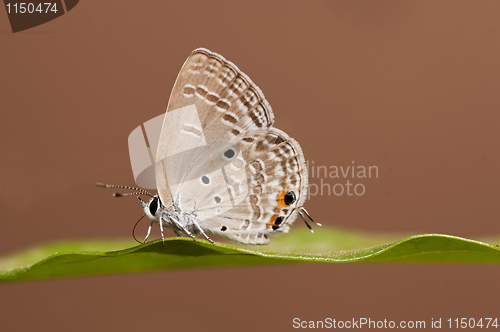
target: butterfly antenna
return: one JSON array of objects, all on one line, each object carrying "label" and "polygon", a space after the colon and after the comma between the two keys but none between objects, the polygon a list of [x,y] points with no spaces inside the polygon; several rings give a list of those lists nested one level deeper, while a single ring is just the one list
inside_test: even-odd
[{"label": "butterfly antenna", "polygon": [[142,242],[138,240],[137,239],[135,236],[135,231],[136,227],[141,220],[147,215],[145,213],[135,224],[133,228],[133,236],[134,240],[140,244],[142,244]]},{"label": "butterfly antenna", "polygon": [[144,193],[140,192],[136,192],[132,193],[113,193],[113,197],[122,197],[134,195],[145,195]]},{"label": "butterfly antenna", "polygon": [[307,217],[308,217],[310,221],[315,223],[316,225],[321,226],[323,225],[319,223],[314,221],[310,215],[305,208],[304,209],[302,206],[301,211],[304,212]]},{"label": "butterfly antenna", "polygon": [[113,194],[114,197],[121,197],[139,194],[146,195],[151,197],[155,197],[152,194],[140,188],[131,187],[127,186],[112,185],[101,183],[96,183],[96,186],[100,187],[109,188],[117,188],[133,190],[139,191],[139,193],[130,193],[126,194],[116,193]]}]

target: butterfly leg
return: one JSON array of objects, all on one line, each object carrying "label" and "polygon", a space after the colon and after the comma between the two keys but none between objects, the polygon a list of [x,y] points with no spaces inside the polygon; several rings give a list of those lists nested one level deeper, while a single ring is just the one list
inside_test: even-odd
[{"label": "butterfly leg", "polygon": [[175,225],[183,231],[184,231],[184,233],[191,237],[194,241],[196,241],[196,237],[190,232],[181,224],[174,218],[169,218],[174,224]]},{"label": "butterfly leg", "polygon": [[150,235],[151,229],[154,222],[155,221],[151,221],[150,225],[148,229],[147,234],[144,240],[143,241],[144,244]]},{"label": "butterfly leg", "polygon": [[159,223],[161,232],[161,236],[163,243],[165,243],[164,236],[163,223],[163,219],[164,218],[160,217],[160,221]]},{"label": "butterfly leg", "polygon": [[203,236],[212,244],[215,245],[214,241],[209,237],[208,236],[199,225],[193,218],[192,220],[193,222],[200,231]]}]

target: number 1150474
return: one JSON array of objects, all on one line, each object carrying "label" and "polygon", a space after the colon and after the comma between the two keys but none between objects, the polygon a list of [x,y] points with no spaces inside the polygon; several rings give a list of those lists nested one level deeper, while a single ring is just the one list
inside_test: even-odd
[{"label": "number 1150474", "polygon": [[26,13],[30,14],[37,13],[41,13],[39,14],[54,12],[52,13],[57,13],[58,9],[57,8],[57,3],[52,3],[40,3],[36,4],[30,3],[15,3],[11,4],[11,3],[6,4],[6,7],[9,14],[13,13],[17,14],[18,13],[22,14]]},{"label": "number 1150474", "polygon": [[473,318],[456,318],[454,319],[450,318],[447,320],[449,324],[449,328],[498,328],[497,318],[481,318],[477,320]]}]

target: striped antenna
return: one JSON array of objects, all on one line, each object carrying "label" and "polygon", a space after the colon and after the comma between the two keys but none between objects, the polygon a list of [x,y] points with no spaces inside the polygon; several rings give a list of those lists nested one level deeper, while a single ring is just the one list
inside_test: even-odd
[{"label": "striped antenna", "polygon": [[114,197],[120,197],[138,194],[147,195],[151,197],[155,197],[155,196],[148,192],[140,188],[131,187],[127,186],[113,185],[101,183],[96,183],[96,186],[106,188],[116,188],[134,190],[139,191],[139,193],[130,193],[126,194],[116,193],[113,194]]}]

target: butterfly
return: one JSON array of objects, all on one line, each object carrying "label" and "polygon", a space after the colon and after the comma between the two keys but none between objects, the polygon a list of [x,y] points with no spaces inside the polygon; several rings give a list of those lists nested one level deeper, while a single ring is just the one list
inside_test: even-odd
[{"label": "butterfly", "polygon": [[152,197],[146,202],[137,196],[145,213],[151,220],[145,241],[149,236],[153,223],[159,224],[163,241],[165,228],[171,228],[178,236],[187,235],[194,239],[201,234],[210,242],[214,243],[206,233],[215,234],[239,243],[257,245],[270,243],[269,236],[288,232],[291,225],[299,215],[311,230],[306,218],[314,222],[304,207],[308,188],[308,175],[304,156],[300,145],[283,131],[273,127],[274,115],[270,105],[259,88],[235,65],[220,55],[203,48],[193,51],[182,67],[172,90],[158,142],[154,167],[158,195],[153,195],[143,189],[123,186],[97,184],[109,188],[124,188],[138,191],[130,194],[114,194],[115,196],[144,195]]}]

